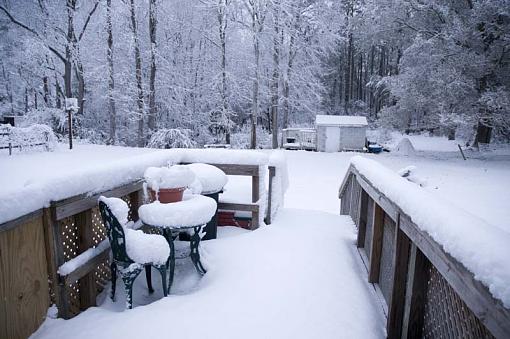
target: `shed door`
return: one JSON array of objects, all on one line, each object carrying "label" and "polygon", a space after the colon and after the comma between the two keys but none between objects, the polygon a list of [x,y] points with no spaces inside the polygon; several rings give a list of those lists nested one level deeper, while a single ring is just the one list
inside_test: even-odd
[{"label": "shed door", "polygon": [[328,152],[338,152],[339,150],[340,133],[340,129],[337,127],[326,127],[326,136],[325,151]]}]

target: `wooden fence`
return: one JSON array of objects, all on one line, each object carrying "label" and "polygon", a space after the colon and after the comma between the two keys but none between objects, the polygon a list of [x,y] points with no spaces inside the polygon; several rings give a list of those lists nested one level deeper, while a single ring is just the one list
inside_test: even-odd
[{"label": "wooden fence", "polygon": [[[26,338],[37,329],[45,318],[49,305],[57,304],[59,317],[67,319],[96,304],[96,298],[110,280],[109,257],[109,246],[63,275],[59,274],[58,269],[65,263],[80,256],[86,251],[94,248],[106,238],[106,232],[97,205],[99,195],[121,198],[127,202],[130,208],[129,220],[138,220],[137,211],[143,199],[142,182],[138,181],[92,196],[85,194],[51,203],[50,207],[42,209],[0,225],[0,338]],[[220,204],[219,208],[248,211],[252,212],[253,228],[258,227],[260,181],[258,165],[217,165],[229,175],[246,175],[252,177],[252,204]],[[268,208],[270,205],[272,184],[275,168],[269,168],[269,177]],[[270,208],[265,221],[270,222]]]},{"label": "wooden fence", "polygon": [[368,280],[382,296],[387,310],[387,338],[510,338],[510,311],[491,295],[487,288],[474,278],[473,274],[449,254],[425,232],[419,229],[407,215],[383,194],[364,176],[351,165],[340,189],[341,207],[341,214],[350,215],[358,228],[357,243],[358,250],[367,270]]}]

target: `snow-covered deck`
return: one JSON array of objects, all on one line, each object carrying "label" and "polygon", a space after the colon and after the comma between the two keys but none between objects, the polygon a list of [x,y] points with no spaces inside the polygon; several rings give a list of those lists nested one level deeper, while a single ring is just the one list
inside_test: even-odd
[{"label": "snow-covered deck", "polygon": [[[218,239],[203,243],[203,260],[209,271],[202,279],[196,274],[190,261],[185,259],[178,262],[172,294],[167,298],[162,298],[160,289],[148,296],[143,276],[137,280],[134,295],[135,308],[126,312],[122,293],[118,293],[118,299],[114,304],[103,294],[98,301],[99,307],[91,308],[71,320],[53,319],[49,317],[40,329],[34,334],[34,338],[75,337],[128,337],[239,338],[291,338],[385,337],[385,321],[380,300],[366,280],[366,272],[355,246],[355,228],[349,217],[339,216],[338,188],[349,164],[352,153],[325,153],[287,152],[289,168],[289,187],[285,199],[285,208],[281,210],[271,226],[250,232],[234,228],[221,228]],[[423,157],[405,157],[385,154],[380,156],[368,155],[395,170],[411,165],[417,165],[417,174],[427,180],[424,189],[466,209],[506,232],[510,232],[510,211],[503,206],[510,196],[509,190],[510,161],[459,160],[458,155],[446,154]],[[1,178],[9,188],[16,189],[32,185],[38,175],[27,167],[35,158],[44,161],[47,153],[21,155],[10,164],[0,159],[0,168],[8,169],[16,180]],[[156,158],[160,155],[141,155],[155,151],[117,148],[117,159],[137,155]],[[82,158],[95,156],[106,162],[113,155],[95,151],[97,146],[87,146]],[[55,177],[48,167],[42,170],[42,177]],[[73,169],[73,163],[62,162],[64,169]],[[49,155],[65,158],[66,152]],[[238,197],[233,184],[231,196]]]},{"label": "snow-covered deck", "polygon": [[[350,218],[325,212],[284,209],[271,226],[251,232],[230,228],[220,229],[220,239],[209,241],[203,247],[204,258],[208,271],[201,280],[187,259],[178,261],[175,284],[169,297],[161,298],[161,290],[149,297],[143,275],[137,279],[134,302],[140,305],[126,312],[123,296],[113,304],[108,297],[100,307],[91,308],[69,321],[48,319],[33,337],[40,338],[70,337],[77,338],[169,338],[341,338],[380,338],[384,336],[384,319],[381,308],[368,283],[364,282],[362,265],[353,244],[355,237],[354,227]],[[159,282],[154,281],[154,286],[158,288]],[[122,284],[117,286],[122,292]]]}]

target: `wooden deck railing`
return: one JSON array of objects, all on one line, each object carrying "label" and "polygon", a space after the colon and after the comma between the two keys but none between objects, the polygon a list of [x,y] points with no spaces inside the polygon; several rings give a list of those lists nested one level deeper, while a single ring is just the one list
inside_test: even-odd
[{"label": "wooden deck railing", "polygon": [[358,228],[357,243],[358,250],[367,270],[367,280],[373,284],[383,297],[387,313],[387,337],[392,338],[411,338],[430,337],[453,338],[510,338],[510,310],[504,307],[500,301],[493,298],[488,289],[478,281],[474,277],[461,263],[444,251],[442,247],[423,231],[393,202],[383,194],[352,165],[346,174],[339,193],[341,201],[341,214],[350,215]]},{"label": "wooden deck railing", "polygon": [[[99,245],[107,236],[97,205],[99,195],[122,198],[127,202],[130,208],[129,220],[138,220],[137,211],[143,199],[142,182],[137,181],[108,191],[93,195],[84,194],[51,203],[50,207],[41,209],[0,225],[0,338],[25,338],[35,331],[45,318],[49,305],[57,304],[59,317],[71,318],[87,308],[96,304],[96,297],[110,280],[109,257],[109,246],[88,256],[80,264],[60,275],[59,270],[64,263],[77,258],[85,252]],[[246,175],[252,177],[252,204],[220,204],[219,208],[249,211],[253,213],[252,229],[258,227],[260,208],[258,204],[261,181],[259,175],[259,166],[242,165],[216,164],[229,175]],[[275,169],[270,167],[268,172],[271,180],[274,176]],[[268,191],[268,211],[270,206],[271,191]],[[270,211],[266,218],[266,223],[270,223]],[[272,179],[268,188],[272,190]]]}]

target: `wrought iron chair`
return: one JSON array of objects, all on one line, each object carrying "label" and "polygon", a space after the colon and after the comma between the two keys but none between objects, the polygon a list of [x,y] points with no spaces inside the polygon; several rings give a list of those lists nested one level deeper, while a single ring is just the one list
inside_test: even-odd
[{"label": "wrought iron chair", "polygon": [[[163,260],[164,264],[151,262],[137,262],[130,257],[126,249],[126,231],[136,231],[126,229],[112,212],[111,208],[103,201],[107,199],[101,197],[99,203],[99,207],[102,218],[106,228],[113,255],[113,260],[111,264],[111,272],[112,282],[111,299],[114,300],[115,294],[117,273],[120,273],[122,279],[126,290],[126,307],[132,309],[132,289],[134,281],[146,266],[150,270],[150,266],[155,267],[160,272],[162,279],[162,283],[164,296],[168,295],[167,280],[167,268],[170,249],[168,251],[168,256]],[[163,236],[155,235],[145,235],[148,237],[160,237],[163,242],[168,246],[166,240]],[[152,285],[149,279],[147,281],[149,291],[152,292]]]}]

